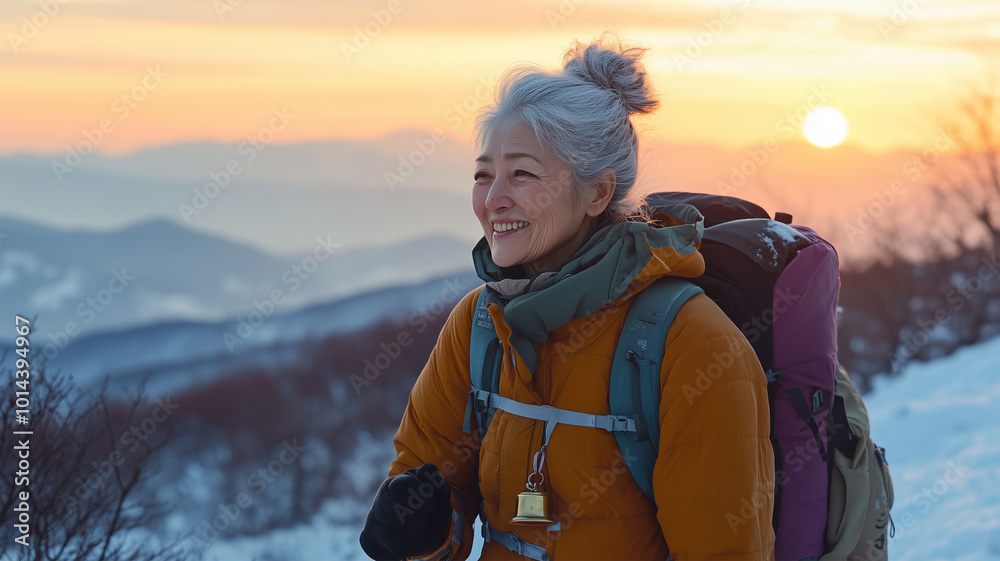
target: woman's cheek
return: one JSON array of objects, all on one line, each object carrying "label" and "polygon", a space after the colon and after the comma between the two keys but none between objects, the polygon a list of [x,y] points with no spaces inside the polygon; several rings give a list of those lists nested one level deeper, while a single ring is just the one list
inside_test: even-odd
[{"label": "woman's cheek", "polygon": [[546,220],[538,220],[533,224],[538,227],[532,227],[531,235],[526,242],[526,251],[529,259],[537,259],[548,252],[549,247],[552,236],[552,230],[550,222]]},{"label": "woman's cheek", "polygon": [[534,219],[544,212],[547,203],[551,203],[551,198],[544,190],[535,188],[535,189],[526,190],[522,195],[521,200],[518,204],[528,214],[527,218]]},{"label": "woman's cheek", "polygon": [[484,230],[484,234],[488,234],[490,227],[486,218],[486,210],[485,201],[488,190],[482,187],[477,187],[473,189],[472,203],[473,211]]},{"label": "woman's cheek", "polygon": [[558,184],[546,184],[538,186],[533,192],[531,198],[532,214],[539,216],[549,216],[555,213],[556,209],[564,205],[569,202],[567,196],[569,192],[567,187],[557,183]]},{"label": "woman's cheek", "polygon": [[475,215],[482,220],[485,214],[485,202],[487,191],[483,186],[475,185],[472,191],[472,205]]}]

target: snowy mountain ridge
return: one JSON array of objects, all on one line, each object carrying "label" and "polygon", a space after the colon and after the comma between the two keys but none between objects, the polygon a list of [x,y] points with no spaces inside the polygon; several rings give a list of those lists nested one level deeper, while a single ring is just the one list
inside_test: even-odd
[{"label": "snowy mountain ridge", "polygon": [[147,390],[155,394],[194,387],[251,366],[276,369],[301,360],[299,345],[338,334],[354,333],[380,322],[392,322],[414,326],[427,325],[428,308],[443,309],[482,282],[473,273],[461,273],[419,283],[374,290],[362,294],[291,311],[273,303],[223,321],[198,322],[190,321],[168,321],[145,326],[101,333],[71,341],[48,361],[48,367],[69,372],[80,386],[89,387],[98,386],[106,375],[111,376],[114,387],[124,384],[136,385],[145,376],[151,376]]}]

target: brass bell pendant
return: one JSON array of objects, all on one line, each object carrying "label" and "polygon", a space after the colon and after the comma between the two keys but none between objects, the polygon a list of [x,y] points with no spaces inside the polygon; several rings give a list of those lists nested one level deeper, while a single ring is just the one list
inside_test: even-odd
[{"label": "brass bell pendant", "polygon": [[527,478],[526,491],[519,493],[517,497],[517,503],[516,516],[509,521],[513,524],[531,526],[548,526],[556,523],[551,517],[551,502],[548,492],[538,491],[544,480],[544,476],[541,472],[544,461],[546,447],[543,443],[542,448],[535,455],[533,462],[534,470]]},{"label": "brass bell pendant", "polygon": [[509,521],[513,524],[529,526],[549,526],[556,522],[550,517],[550,498],[547,492],[529,491],[518,493],[516,516]]}]

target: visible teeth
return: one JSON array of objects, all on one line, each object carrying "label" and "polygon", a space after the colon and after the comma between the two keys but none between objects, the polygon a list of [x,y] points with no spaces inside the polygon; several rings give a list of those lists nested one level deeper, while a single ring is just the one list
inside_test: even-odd
[{"label": "visible teeth", "polygon": [[504,232],[516,229],[527,226],[529,222],[525,222],[521,222],[509,223],[494,223],[493,227],[495,232]]}]

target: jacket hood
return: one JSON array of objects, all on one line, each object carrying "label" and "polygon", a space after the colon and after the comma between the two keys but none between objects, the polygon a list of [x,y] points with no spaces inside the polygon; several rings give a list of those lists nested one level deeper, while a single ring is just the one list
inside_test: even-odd
[{"label": "jacket hood", "polygon": [[680,204],[655,208],[654,223],[636,222],[622,222],[602,227],[589,236],[566,264],[556,271],[543,273],[516,283],[509,282],[510,270],[499,267],[493,260],[486,238],[482,238],[473,251],[473,259],[477,273],[486,283],[491,293],[489,301],[502,306],[504,319],[512,331],[511,342],[532,371],[537,358],[537,344],[546,341],[549,333],[573,319],[588,316],[604,306],[630,297],[660,277],[668,275],[689,278],[701,275],[706,267],[698,248],[704,231],[703,216],[692,205]]}]

